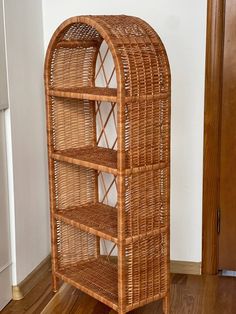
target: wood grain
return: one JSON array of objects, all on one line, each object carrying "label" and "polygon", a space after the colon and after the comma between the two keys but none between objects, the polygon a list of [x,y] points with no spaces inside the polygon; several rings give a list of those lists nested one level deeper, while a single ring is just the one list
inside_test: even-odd
[{"label": "wood grain", "polygon": [[35,313],[40,313],[49,302],[54,295],[52,291],[51,278],[51,273],[49,270],[48,272],[43,274],[41,278],[37,283],[27,294],[22,300],[18,301],[11,301],[1,312],[2,314],[19,313],[23,314],[24,313],[32,314]]},{"label": "wood grain", "polygon": [[173,273],[178,274],[176,273],[185,274],[200,275],[201,273],[201,263],[197,262],[179,261],[170,261],[170,269],[171,273]]},{"label": "wood grain", "polygon": [[[229,314],[236,313],[236,278],[232,277],[210,276],[211,275],[200,276],[176,274],[171,276],[171,314]],[[7,306],[1,313],[4,314],[16,313],[39,314],[68,314],[66,313],[75,314],[117,314],[108,307],[76,289],[68,285],[63,285],[61,289],[54,295],[51,291],[51,274],[49,272],[44,274],[40,281],[26,296],[23,300],[10,302]],[[162,314],[162,302],[158,301],[130,312],[130,314]]]},{"label": "wood grain", "polygon": [[207,33],[206,60],[205,100],[204,135],[204,164],[203,187],[203,249],[202,254],[203,258],[202,265],[202,270],[204,274],[216,274],[218,270],[218,246],[217,223],[217,210],[219,206],[219,188],[220,144],[220,127],[221,113],[222,91],[222,71],[223,49],[224,12],[224,1],[220,0],[208,0]]},{"label": "wood grain", "polygon": [[12,286],[12,294],[13,300],[19,300],[21,299],[40,281],[42,277],[43,277],[49,272],[51,265],[51,256],[49,255],[20,283],[16,286]]},{"label": "wood grain", "polygon": [[236,130],[235,126],[236,120],[236,61],[235,57],[236,51],[236,8],[234,0],[226,0],[225,15],[225,30],[224,51],[223,74],[222,108],[221,131],[221,154],[220,177],[220,197],[221,223],[219,239],[219,269],[236,270],[236,250],[234,249],[235,245],[236,229],[236,204],[235,200],[236,190],[236,174],[235,170],[236,150]]}]

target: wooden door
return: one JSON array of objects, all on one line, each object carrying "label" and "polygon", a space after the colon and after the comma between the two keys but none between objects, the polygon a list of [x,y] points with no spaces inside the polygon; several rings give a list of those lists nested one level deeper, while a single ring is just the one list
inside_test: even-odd
[{"label": "wooden door", "polygon": [[219,269],[236,270],[236,4],[235,0],[226,0],[225,17],[225,30],[224,49],[223,72],[222,106],[221,133],[221,141],[220,188],[220,223],[219,246]]}]

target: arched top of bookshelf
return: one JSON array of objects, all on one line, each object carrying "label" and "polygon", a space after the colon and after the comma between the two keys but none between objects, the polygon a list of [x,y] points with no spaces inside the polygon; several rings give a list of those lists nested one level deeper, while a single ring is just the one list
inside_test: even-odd
[{"label": "arched top of bookshelf", "polygon": [[[151,99],[168,98],[170,94],[170,72],[168,60],[165,48],[160,38],[154,30],[144,21],[137,17],[122,15],[112,15],[108,16],[81,16],[69,18],[58,27],[51,39],[47,52],[45,64],[45,80],[46,88],[52,96],[79,98],[92,100],[117,101],[119,102],[126,97],[128,97],[127,101],[137,101],[137,99]],[[113,88],[109,88],[109,78],[105,79],[104,87],[97,88],[95,83],[96,71],[96,62],[101,44],[105,41],[112,56],[114,62],[117,85],[117,89]]]}]

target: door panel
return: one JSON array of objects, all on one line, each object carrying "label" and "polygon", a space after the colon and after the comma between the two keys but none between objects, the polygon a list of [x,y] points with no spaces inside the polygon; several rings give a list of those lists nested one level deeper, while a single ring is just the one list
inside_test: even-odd
[{"label": "door panel", "polygon": [[8,106],[7,84],[7,80],[6,61],[5,46],[5,42],[4,37],[5,39],[4,32],[4,19],[3,4],[3,0],[0,0],[0,110],[6,109]]},{"label": "door panel", "polygon": [[236,270],[236,186],[236,9],[235,0],[226,0],[225,21],[225,30],[224,51],[223,70],[222,111],[221,134],[221,159],[220,182],[220,198],[221,220],[221,227],[219,239],[219,269]]}]

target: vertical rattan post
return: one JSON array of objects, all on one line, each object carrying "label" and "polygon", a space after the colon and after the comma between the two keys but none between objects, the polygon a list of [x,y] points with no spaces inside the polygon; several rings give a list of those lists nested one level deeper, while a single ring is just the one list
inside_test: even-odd
[{"label": "vertical rattan post", "polygon": [[51,112],[50,108],[51,104],[50,98],[47,92],[48,87],[50,78],[50,65],[49,60],[51,57],[51,52],[47,54],[47,59],[45,62],[45,70],[44,75],[46,95],[46,110],[47,132],[47,136],[48,158],[49,180],[50,209],[50,216],[51,238],[51,252],[52,274],[52,289],[55,293],[58,289],[58,281],[55,274],[57,267],[57,253],[56,244],[57,246],[56,240],[57,236],[56,231],[56,223],[54,218],[55,208],[55,194],[54,167],[54,163],[50,156],[53,150],[53,136],[52,119]]},{"label": "vertical rattan post", "polygon": [[[168,157],[168,163],[167,167],[168,171],[167,180],[167,240],[168,244],[167,249],[167,268],[166,272],[167,282],[167,290],[168,288],[167,295],[164,297],[163,302],[163,310],[164,314],[169,314],[170,312],[170,305],[171,307],[170,300],[170,169],[170,157],[171,157],[170,153],[171,137],[170,139],[171,127],[171,123],[170,125],[171,117],[171,109],[169,105],[168,115],[168,153],[167,151]],[[169,100],[168,101],[170,105],[171,102],[171,96],[169,96]]]},{"label": "vertical rattan post", "polygon": [[[54,199],[55,192],[54,187],[55,189],[54,174],[54,163],[52,159],[48,158],[49,171],[49,175],[50,203],[50,215],[51,237],[51,250],[52,272],[52,288],[55,293],[58,289],[58,281],[55,275],[55,274],[57,267],[57,253],[56,244],[57,246],[56,240],[57,236],[56,227],[56,223],[54,218],[55,208],[55,197]],[[46,107],[47,115],[47,127],[48,149],[48,153],[49,157],[53,147],[52,140],[52,123],[51,119],[49,105],[50,107],[50,101],[47,95],[47,109]],[[48,77],[46,76],[45,80],[47,81]]]},{"label": "vertical rattan post", "polygon": [[165,314],[169,314],[170,312],[170,302],[169,295],[163,298],[163,313]]},{"label": "vertical rattan post", "polygon": [[[94,147],[95,147],[97,143],[96,128],[96,119],[95,106],[95,102],[93,102],[93,117],[94,123],[93,127],[94,141]],[[98,171],[96,171],[95,176],[95,198],[94,203],[96,204],[99,200],[98,183]],[[99,257],[100,255],[100,237],[97,236],[96,239],[96,256]]]},{"label": "vertical rattan post", "polygon": [[123,84],[123,77],[122,73],[118,73],[121,66],[117,69],[118,85],[118,112],[117,116],[118,124],[117,122],[118,128],[117,134],[118,140],[118,153],[117,157],[118,179],[118,314],[126,314],[126,275],[125,242],[125,158],[125,107],[125,100],[124,96],[125,94],[125,90]]},{"label": "vertical rattan post", "polygon": [[[155,31],[144,21],[136,17],[119,15],[115,16],[84,16],[70,18],[60,25],[54,34],[48,48],[45,65],[45,89],[46,93],[50,194],[53,290],[57,291],[57,278],[61,279],[109,306],[120,314],[124,314],[148,303],[163,299],[163,313],[169,314],[170,303],[169,298],[170,277],[169,273],[170,209],[170,72],[167,55],[164,46]],[[100,251],[100,239],[112,241],[118,247],[118,261],[115,265],[110,259],[110,253],[105,258]],[[109,147],[108,140],[110,130],[106,131],[112,115],[117,135],[113,146]],[[107,78],[104,64],[109,51],[114,62],[114,68]],[[107,195],[114,186],[117,190],[117,202],[109,203]],[[100,70],[104,75],[104,86],[95,86],[95,79]],[[104,40],[109,48],[102,57],[99,50]],[[108,87],[115,70],[117,88]],[[107,188],[103,173],[114,177]],[[105,191],[103,196],[97,176],[101,176]],[[101,121],[101,131],[97,127],[97,116]],[[101,65],[95,75],[97,58]],[[107,115],[104,123],[102,115],[104,107]],[[104,135],[106,144],[99,141]],[[117,107],[117,117],[113,112]]]},{"label": "vertical rattan post", "polygon": [[[96,116],[95,101],[93,101],[92,103],[91,101],[93,116],[93,144],[95,148],[97,144],[97,139],[96,120]],[[95,74],[96,62],[99,49],[99,44],[97,49],[96,56],[94,59],[94,61],[92,67],[93,71],[91,83],[92,87],[95,87]],[[99,200],[98,183],[98,171],[96,171],[95,176],[95,199],[94,203],[96,204]],[[97,236],[96,239],[96,256],[99,257],[100,255],[100,237]]]}]

